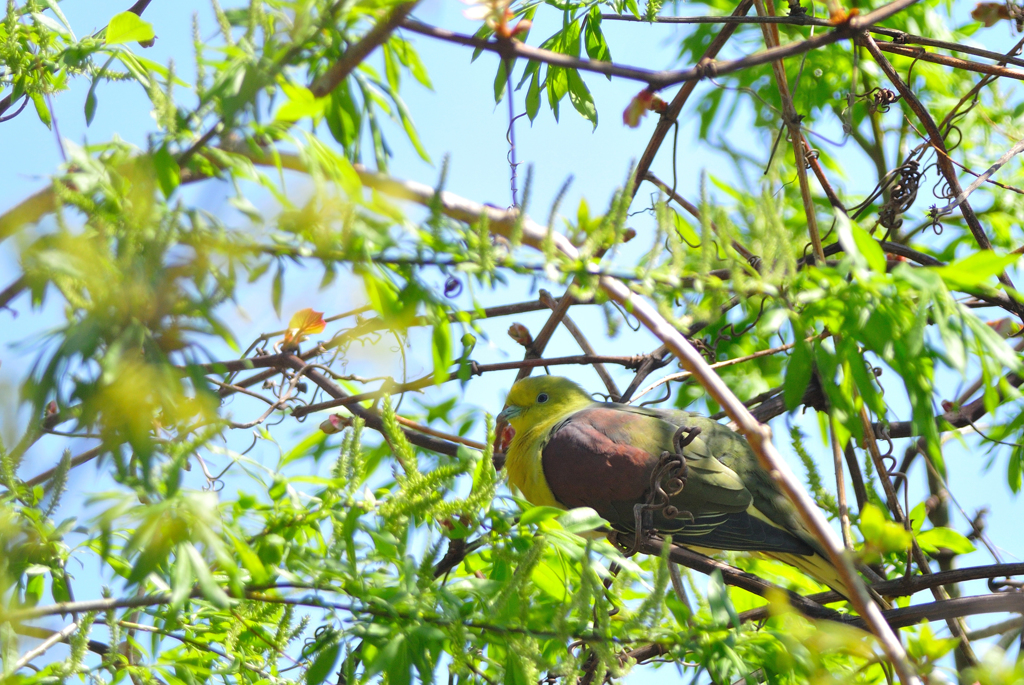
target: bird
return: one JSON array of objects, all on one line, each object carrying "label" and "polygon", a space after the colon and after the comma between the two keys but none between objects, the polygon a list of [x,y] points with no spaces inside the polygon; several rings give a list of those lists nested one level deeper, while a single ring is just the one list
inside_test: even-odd
[{"label": "bird", "polygon": [[697,413],[597,402],[577,383],[559,376],[534,376],[517,381],[509,391],[504,407],[497,417],[498,425],[509,427],[498,434],[497,448],[505,453],[508,479],[530,503],[568,509],[590,506],[618,532],[635,535],[638,542],[642,530],[672,535],[672,542],[705,554],[720,551],[753,552],[788,563],[848,598],[851,594],[825,551],[803,523],[797,511],[759,462],[746,440],[728,427]]}]

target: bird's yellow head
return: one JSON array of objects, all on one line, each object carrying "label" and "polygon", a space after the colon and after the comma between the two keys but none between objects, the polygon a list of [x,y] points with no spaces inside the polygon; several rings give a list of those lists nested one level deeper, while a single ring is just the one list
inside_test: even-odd
[{"label": "bird's yellow head", "polygon": [[523,379],[513,385],[507,397],[504,409],[498,416],[499,421],[504,420],[518,433],[524,432],[537,425],[558,419],[593,402],[589,394],[580,386],[567,378],[554,376],[536,376]]}]

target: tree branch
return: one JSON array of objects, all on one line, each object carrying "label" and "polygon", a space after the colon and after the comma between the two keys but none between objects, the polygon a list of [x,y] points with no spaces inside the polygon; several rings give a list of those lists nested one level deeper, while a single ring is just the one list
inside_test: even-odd
[{"label": "tree branch", "polygon": [[[929,137],[930,143],[937,151],[936,162],[953,195],[959,196],[963,193],[954,167],[950,161],[943,137],[930,114],[927,110],[885,57],[879,47],[870,35],[865,33],[859,38],[864,45],[923,125]],[[992,246],[972,207],[966,199],[959,204],[961,212],[979,247],[986,250],[991,250]],[[1011,299],[1009,304],[1016,315],[1024,321],[1024,306]],[[1009,288],[1017,289],[1004,271],[999,276],[999,281]]]},{"label": "tree branch", "polygon": [[698,80],[707,76],[723,75],[797,55],[852,37],[868,27],[893,15],[914,4],[920,0],[895,0],[893,2],[865,15],[853,17],[830,32],[805,40],[766,50],[735,60],[703,64],[683,70],[656,71],[591,60],[585,60],[512,41],[485,40],[435,27],[408,19],[401,24],[403,28],[440,39],[497,53],[508,60],[520,57],[561,67],[603,74],[647,83],[651,90],[658,90],[679,83]]},{"label": "tree branch", "polygon": [[[641,181],[646,179],[653,161],[669,130],[676,121],[686,102],[696,86],[696,80],[682,86],[659,119],[654,132],[637,165],[634,183],[630,194],[635,197]],[[736,26],[726,25],[712,41],[706,49],[698,63],[714,60],[735,31]],[[738,19],[746,15],[753,3],[753,0],[741,0],[731,16]]]},{"label": "tree branch", "polygon": [[395,7],[355,44],[348,48],[339,61],[335,63],[308,87],[316,98],[327,96],[377,47],[388,39],[390,35],[405,19],[419,2],[415,0]]}]

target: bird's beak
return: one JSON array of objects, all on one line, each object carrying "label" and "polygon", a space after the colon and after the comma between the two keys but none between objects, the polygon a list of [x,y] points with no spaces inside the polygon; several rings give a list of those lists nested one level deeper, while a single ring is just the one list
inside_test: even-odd
[{"label": "bird's beak", "polygon": [[518,417],[522,410],[520,406],[510,405],[504,408],[496,417],[497,421],[509,422],[513,418]]}]

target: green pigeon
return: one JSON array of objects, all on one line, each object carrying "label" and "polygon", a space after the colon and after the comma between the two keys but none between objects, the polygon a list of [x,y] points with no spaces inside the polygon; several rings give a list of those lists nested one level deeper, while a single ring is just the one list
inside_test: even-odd
[{"label": "green pigeon", "polygon": [[[725,550],[753,552],[790,564],[849,598],[849,591],[822,547],[803,523],[797,511],[759,463],[744,437],[721,424],[691,412],[636,407],[622,404],[596,402],[577,384],[563,377],[537,376],[515,382],[497,419],[511,427],[499,435],[499,449],[505,452],[508,478],[532,504],[563,508],[592,507],[618,531],[635,532],[639,521],[640,527],[671,535],[674,542],[704,553]],[[652,474],[660,464],[665,476],[655,479],[661,488],[652,487]]]}]

